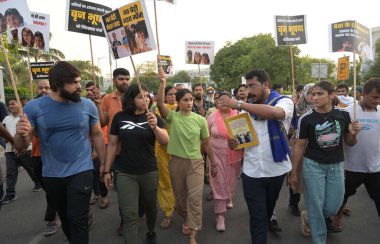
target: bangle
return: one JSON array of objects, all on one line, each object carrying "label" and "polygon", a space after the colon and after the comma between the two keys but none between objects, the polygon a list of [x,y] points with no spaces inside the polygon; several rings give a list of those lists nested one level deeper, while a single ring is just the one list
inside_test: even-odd
[{"label": "bangle", "polygon": [[111,171],[106,171],[108,172],[104,172],[103,175],[104,176],[107,174],[111,174]]}]

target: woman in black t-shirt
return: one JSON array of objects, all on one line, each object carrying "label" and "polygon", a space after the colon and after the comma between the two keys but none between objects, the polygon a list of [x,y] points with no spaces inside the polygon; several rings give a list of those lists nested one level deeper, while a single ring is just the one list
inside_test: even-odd
[{"label": "woman in black t-shirt", "polygon": [[333,228],[330,217],[335,215],[342,203],[344,192],[344,174],[343,163],[344,159],[343,148],[343,142],[352,147],[356,142],[356,135],[360,130],[360,125],[357,121],[352,123],[348,112],[334,107],[333,104],[336,98],[334,86],[331,82],[323,81],[318,83],[313,87],[312,94],[314,109],[307,112],[299,119],[299,125],[296,142],[291,157],[293,166],[289,180],[290,186],[294,189],[298,180],[297,169],[304,153],[303,166],[303,175],[305,206],[308,211],[308,221],[311,228],[313,243],[326,243],[327,230]]},{"label": "woman in black t-shirt", "polygon": [[[155,243],[155,234],[154,230],[157,214],[157,195],[158,175],[154,147],[156,139],[162,145],[167,145],[169,140],[167,132],[164,128],[163,120],[155,116],[152,111],[146,112],[149,104],[150,98],[147,88],[143,85],[141,94],[137,84],[133,84],[128,89],[124,95],[122,101],[123,110],[115,115],[112,122],[110,131],[104,175],[104,182],[109,189],[112,184],[110,170],[112,163],[115,160],[116,183],[120,208],[122,213],[123,224],[124,243],[133,244],[138,243],[137,232],[138,208],[139,195],[141,197],[146,213],[148,231],[147,236],[148,243]],[[118,155],[119,145],[121,150]]]}]

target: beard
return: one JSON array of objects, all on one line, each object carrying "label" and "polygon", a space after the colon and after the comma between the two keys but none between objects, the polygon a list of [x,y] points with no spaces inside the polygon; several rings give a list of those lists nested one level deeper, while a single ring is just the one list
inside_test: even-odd
[{"label": "beard", "polygon": [[42,93],[37,95],[36,98],[38,98],[42,97],[46,95],[47,95],[49,94],[44,92]]},{"label": "beard", "polygon": [[128,89],[129,86],[127,85],[119,85],[115,84],[117,90],[121,93],[125,93]]},{"label": "beard", "polygon": [[199,93],[195,94],[194,93],[194,98],[199,101],[202,99],[202,95]]},{"label": "beard", "polygon": [[80,92],[76,91],[72,93],[71,93],[66,90],[62,88],[60,91],[60,96],[65,99],[76,103],[80,102],[81,100]]}]

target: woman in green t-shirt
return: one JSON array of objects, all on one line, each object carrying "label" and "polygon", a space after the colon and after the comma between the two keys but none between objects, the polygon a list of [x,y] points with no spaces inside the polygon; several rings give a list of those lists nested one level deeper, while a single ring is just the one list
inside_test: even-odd
[{"label": "woman in green t-shirt", "polygon": [[157,98],[157,106],[162,117],[166,119],[167,123],[170,124],[170,131],[168,148],[168,152],[171,156],[169,162],[169,172],[174,193],[176,200],[176,209],[179,215],[184,218],[184,223],[182,227],[182,233],[190,236],[189,244],[196,244],[196,235],[202,226],[202,197],[204,180],[204,162],[201,151],[201,147],[207,154],[211,164],[211,175],[215,177],[216,173],[214,157],[209,142],[210,135],[209,134],[207,122],[205,118],[197,114],[192,112],[193,100],[193,96],[191,91],[187,89],[178,90],[176,94],[177,111],[170,111],[164,104],[164,91],[166,83],[166,79],[164,71],[160,69],[159,74],[160,82],[160,86]]}]

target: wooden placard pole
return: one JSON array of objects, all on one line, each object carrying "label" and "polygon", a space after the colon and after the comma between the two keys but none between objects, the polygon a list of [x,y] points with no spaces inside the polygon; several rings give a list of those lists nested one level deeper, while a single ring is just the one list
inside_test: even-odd
[{"label": "wooden placard pole", "polygon": [[5,47],[4,42],[1,34],[0,37],[1,46],[3,50],[5,62],[9,73],[12,85],[15,95],[17,101],[20,107],[22,113],[22,107],[19,96],[16,85],[12,70],[10,65],[7,51]]},{"label": "wooden placard pole", "polygon": [[157,46],[158,56],[157,58],[158,62],[158,67],[161,68],[162,68],[161,65],[161,59],[160,48],[159,39],[158,28],[157,11],[156,4],[156,0],[152,1],[154,2],[154,9],[155,21],[156,37]]},{"label": "wooden placard pole", "polygon": [[[134,63],[132,56],[130,56],[131,63],[134,70],[134,71],[136,78],[137,83],[140,93],[143,94],[143,92],[139,78],[137,69]],[[144,95],[143,98],[144,104],[146,104]],[[146,111],[148,112],[148,107],[146,107]]]},{"label": "wooden placard pole", "polygon": [[95,73],[95,68],[94,64],[93,55],[92,42],[91,35],[89,35],[90,50],[91,54],[91,58],[92,72],[92,77],[93,79],[95,89],[97,87],[97,83]]},{"label": "wooden placard pole", "polygon": [[29,49],[27,49],[27,53],[28,69],[29,77],[30,81],[29,79],[30,83],[30,92],[31,98],[32,100],[34,96],[33,95],[33,76],[31,70],[30,57],[30,53]]},{"label": "wooden placard pole", "polygon": [[354,91],[353,95],[354,99],[354,114],[353,118],[355,122],[357,119],[357,111],[356,94],[356,82],[357,84],[356,77],[356,52],[354,49],[353,54],[353,87]]},{"label": "wooden placard pole", "polygon": [[291,63],[291,67],[292,83],[292,94],[295,95],[295,82],[294,67],[294,63],[293,50],[292,45],[288,46],[290,47],[290,53]]}]

